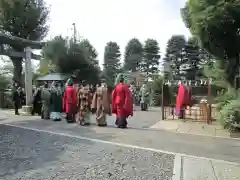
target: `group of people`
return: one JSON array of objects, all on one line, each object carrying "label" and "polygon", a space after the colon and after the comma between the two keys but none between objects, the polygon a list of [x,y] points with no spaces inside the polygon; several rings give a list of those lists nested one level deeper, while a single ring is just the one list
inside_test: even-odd
[{"label": "group of people", "polygon": [[[90,120],[91,114],[96,114],[96,124],[99,126],[107,126],[107,122],[106,119],[108,115],[116,114],[116,120],[115,124],[120,128],[127,128],[127,118],[133,115],[134,106],[136,99],[136,89],[133,84],[129,86],[125,84],[123,75],[119,74],[117,78],[117,82],[112,94],[109,90],[106,83],[102,80],[101,84],[96,86],[94,90],[84,82],[76,87],[71,77],[67,82],[64,88],[56,82],[53,82],[50,87],[46,82],[42,88],[35,88],[33,95],[33,102],[32,115],[38,114],[43,119],[51,119],[54,121],[61,121],[63,111],[66,115],[66,119],[68,123],[79,122],[80,125],[90,125]],[[186,107],[192,105],[191,93],[190,89],[186,87],[184,83],[181,83],[178,90],[178,95],[176,101],[176,113],[180,119],[184,118]],[[18,109],[24,104],[25,97],[23,89],[15,84],[12,98],[15,109],[15,114],[19,115]],[[148,100],[149,94],[145,84],[140,90],[140,105],[142,110],[147,110]]]},{"label": "group of people", "polygon": [[127,118],[133,115],[133,99],[131,91],[128,87],[124,82],[124,78],[121,74],[119,77],[119,82],[111,93],[109,90],[106,83],[102,80],[101,84],[97,85],[94,90],[88,85],[84,82],[79,85],[75,84],[71,78],[68,80],[64,89],[60,88],[59,84],[54,81],[49,89],[47,82],[42,88],[37,88],[34,93],[32,115],[36,114],[41,115],[42,119],[51,119],[54,121],[59,121],[62,119],[63,111],[66,115],[66,122],[71,123],[78,122],[81,126],[90,125],[90,120],[91,114],[96,114],[96,124],[99,126],[107,126],[107,115],[112,115],[112,113],[116,114],[116,120],[115,124],[120,128],[127,128]]},{"label": "group of people", "polygon": [[[111,94],[108,89],[107,84],[102,80],[101,84],[97,87],[93,93],[89,88],[89,86],[84,83],[79,87],[77,91],[76,90],[73,85],[74,85],[71,79],[67,82],[67,86],[63,98],[63,108],[66,113],[66,118],[67,122],[73,122],[78,121],[80,125],[90,125],[90,115],[95,113],[96,117],[96,124],[99,126],[107,126],[107,115],[111,115],[112,113],[116,114],[116,120],[115,124],[120,128],[127,128],[127,118],[133,115],[133,104],[131,92],[126,84],[124,84],[124,80],[123,76],[119,76],[119,82]],[[77,119],[74,118],[77,117]]]}]

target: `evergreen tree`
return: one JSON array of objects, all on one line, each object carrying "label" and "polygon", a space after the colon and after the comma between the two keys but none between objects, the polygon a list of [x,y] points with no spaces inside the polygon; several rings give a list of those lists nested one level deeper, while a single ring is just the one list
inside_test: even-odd
[{"label": "evergreen tree", "polygon": [[189,39],[185,47],[185,55],[184,57],[186,62],[185,63],[181,65],[181,70],[182,76],[185,76],[185,79],[192,80],[198,79],[198,77],[200,77],[202,73],[201,74],[202,68],[203,67],[202,60],[200,54],[200,49],[195,38],[189,38]]},{"label": "evergreen tree", "polygon": [[182,35],[174,35],[168,40],[167,44],[165,58],[166,63],[169,63],[171,68],[171,74],[170,76],[174,79],[180,79],[181,77],[180,69],[181,65],[185,62],[184,53],[184,49],[186,45],[186,41],[184,36]]},{"label": "evergreen tree", "polygon": [[54,67],[54,71],[57,72],[69,74],[75,74],[76,76],[76,80],[86,80],[90,83],[97,83],[99,79],[98,80],[99,74],[99,69],[92,61],[93,55],[88,52],[90,51],[87,51],[85,46],[83,46],[84,42],[78,41],[78,43],[74,43],[71,38],[70,40],[69,40],[60,36],[56,36],[53,40],[49,41],[47,45],[43,50],[44,60],[49,62],[47,70],[45,65],[45,69],[43,66],[43,74],[46,70],[48,71],[52,69],[49,69],[49,68]]},{"label": "evergreen tree", "polygon": [[239,48],[240,44],[239,32],[240,22],[240,2],[237,0],[230,1],[222,0],[216,1],[212,1],[188,0],[185,6],[182,10],[182,17],[186,25],[197,39],[198,39],[201,46],[203,48],[209,53],[221,61],[222,61],[221,65],[226,68],[227,81],[231,84],[231,86],[235,87],[235,79],[239,74],[239,68],[240,64],[239,60],[240,50]]},{"label": "evergreen tree", "polygon": [[[30,40],[38,41],[43,39],[46,35],[48,31],[48,27],[47,23],[49,12],[49,10],[44,1],[45,0],[0,0],[0,28],[2,32],[8,34]],[[13,79],[21,84],[22,66],[22,58],[10,57],[14,66]],[[24,52],[24,47],[20,45],[11,45],[11,50],[19,52]]]},{"label": "evergreen tree", "polygon": [[104,57],[104,65],[103,74],[107,77],[109,86],[110,85],[113,85],[114,83],[115,78],[117,74],[118,73],[119,73],[121,67],[120,66],[120,58],[121,56],[120,49],[119,45],[115,42],[108,42],[105,48]]},{"label": "evergreen tree", "polygon": [[239,77],[240,58],[239,60],[240,52],[239,48],[240,44],[239,28],[240,26],[240,0],[234,0],[228,1],[226,0],[188,0],[182,10],[182,17],[186,25],[197,39],[199,40],[200,46],[217,59],[214,62],[209,75],[213,78],[213,84],[218,83],[220,87],[226,88],[226,91],[219,96],[217,102],[218,102],[217,106],[218,120],[222,123],[224,127],[232,130],[236,130],[235,124],[240,124],[240,115],[239,111],[240,105],[240,92],[235,90],[238,84],[236,82]]},{"label": "evergreen tree", "polygon": [[137,72],[135,71],[140,70],[140,68],[143,56],[143,47],[141,43],[138,39],[134,38],[128,42],[128,43],[125,49],[124,62],[124,70],[126,71]]},{"label": "evergreen tree", "polygon": [[160,50],[159,45],[157,41],[153,39],[147,39],[145,42],[144,47],[144,51],[143,60],[141,64],[141,70],[145,73],[147,77],[152,77],[150,76],[159,72],[159,68]]},{"label": "evergreen tree", "polygon": [[172,73],[168,71],[172,71],[171,70],[169,66],[170,61],[169,63],[168,59],[169,61],[169,58],[170,57],[166,56],[162,59],[161,64],[161,73],[164,79],[172,79]]},{"label": "evergreen tree", "polygon": [[88,39],[84,39],[80,41],[80,46],[85,49],[87,56],[88,57],[90,62],[95,65],[98,66],[98,62],[97,58],[98,54],[96,50],[93,46],[89,41]]}]

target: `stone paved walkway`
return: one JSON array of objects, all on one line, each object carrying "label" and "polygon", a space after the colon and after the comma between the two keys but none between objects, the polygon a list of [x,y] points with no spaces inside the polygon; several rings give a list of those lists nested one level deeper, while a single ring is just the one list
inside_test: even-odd
[{"label": "stone paved walkway", "polygon": [[160,130],[165,130],[174,132],[191,134],[209,136],[219,137],[228,138],[240,138],[240,133],[231,133],[226,130],[225,130],[216,122],[211,123],[213,124],[208,124],[197,122],[190,121],[184,122],[180,120],[163,120],[165,121],[160,121],[158,122],[154,125],[150,127],[151,129]]},{"label": "stone paved walkway", "polygon": [[[240,171],[240,166],[225,162],[221,162],[212,160],[204,159],[200,159],[189,157],[181,157],[175,156],[175,162],[174,175],[172,179],[173,180],[239,180],[240,178],[240,174],[239,169]],[[178,161],[179,165],[181,161],[181,165],[177,166],[176,161]]]},{"label": "stone paved walkway", "polygon": [[[128,127],[136,129],[145,129],[160,130],[164,130],[172,132],[191,134],[197,135],[210,136],[226,138],[240,138],[240,133],[231,133],[221,127],[217,122],[213,122],[211,125],[199,122],[187,121],[186,122],[179,120],[167,120],[161,121],[161,113],[160,108],[151,108],[146,112],[140,111],[138,107],[137,107],[133,117],[128,118]],[[15,116],[13,110],[0,110],[0,123],[7,122],[11,122],[27,120],[36,120],[41,118],[38,116],[27,116],[23,114],[19,116]],[[108,116],[107,120],[108,126],[113,127],[115,126],[115,115],[111,115],[113,116]],[[92,123],[95,124],[95,116],[93,114],[91,118]]]},{"label": "stone paved walkway", "polygon": [[[139,107],[136,107],[136,111],[134,111],[134,116],[128,118],[128,127],[134,128],[138,129],[149,128],[153,125],[156,124],[161,116],[160,112],[160,108],[150,108],[149,111],[145,112],[142,111],[141,112]],[[33,120],[40,119],[40,117],[38,116],[32,116],[26,115],[20,111],[20,116],[18,116],[14,115],[14,110],[10,110],[0,110],[0,121],[3,120],[7,122],[8,121],[16,121],[29,120]],[[115,126],[115,115],[113,115],[107,117],[107,124],[112,127]],[[95,123],[95,115],[92,115],[91,117],[91,121],[94,125]]]}]

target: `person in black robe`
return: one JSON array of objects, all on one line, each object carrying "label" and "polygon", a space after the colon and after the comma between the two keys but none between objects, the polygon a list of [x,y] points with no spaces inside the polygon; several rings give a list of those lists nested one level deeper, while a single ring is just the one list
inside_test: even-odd
[{"label": "person in black robe", "polygon": [[15,115],[19,115],[19,111],[18,111],[21,106],[22,99],[21,92],[21,87],[18,88],[18,89],[13,92],[13,96],[12,99],[14,106],[15,111]]},{"label": "person in black robe", "polygon": [[23,88],[21,88],[20,92],[20,96],[21,100],[20,107],[18,108],[22,108],[23,105],[26,105],[26,94]]},{"label": "person in black robe", "polygon": [[33,98],[33,108],[31,114],[34,115],[35,115],[36,112],[40,117],[41,115],[42,104],[41,97],[41,89],[39,88],[37,88],[34,93]]}]

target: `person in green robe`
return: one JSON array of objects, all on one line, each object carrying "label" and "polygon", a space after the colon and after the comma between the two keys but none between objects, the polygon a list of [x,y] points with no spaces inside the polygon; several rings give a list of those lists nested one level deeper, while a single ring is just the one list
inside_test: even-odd
[{"label": "person in green robe", "polygon": [[53,82],[51,87],[50,94],[51,92],[50,101],[51,105],[50,110],[51,114],[50,112],[50,119],[54,121],[59,121],[61,120],[62,106],[62,93],[60,89],[59,88],[57,83]]}]

